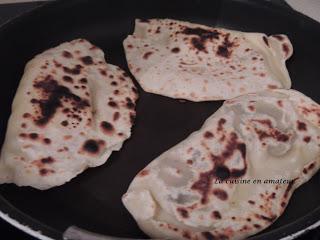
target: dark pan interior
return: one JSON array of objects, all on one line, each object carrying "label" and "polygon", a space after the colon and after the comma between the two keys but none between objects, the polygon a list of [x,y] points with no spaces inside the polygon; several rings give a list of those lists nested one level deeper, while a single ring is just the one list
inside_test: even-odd
[{"label": "dark pan interior", "polygon": [[[0,29],[0,59],[2,86],[0,90],[1,114],[0,123],[1,143],[3,141],[12,100],[26,63],[36,54],[59,43],[81,37],[89,40],[104,50],[108,62],[120,66],[128,71],[122,46],[122,41],[133,29],[135,18],[171,18],[246,31],[264,32],[268,34],[286,33],[292,41],[294,48],[294,54],[287,64],[293,83],[293,88],[304,93],[320,103],[319,87],[320,24],[288,9],[264,1],[214,0],[155,1],[127,0],[104,1],[94,0],[64,0],[52,3],[6,25]],[[161,153],[182,140],[201,126],[205,119],[217,110],[223,102],[209,102],[195,103],[175,100],[146,93],[139,88],[140,97],[137,107],[137,117],[132,136],[124,145],[120,152],[114,153],[104,166],[88,170],[65,185],[46,191],[40,191],[27,187],[19,188],[12,185],[0,185],[0,209],[37,230],[55,238],[61,238],[61,234],[68,226],[73,225],[98,233],[122,237],[145,237],[121,203],[121,198],[135,174]],[[320,193],[319,189],[320,173],[296,191],[285,213],[269,228],[252,239],[276,239],[304,228],[320,218]]]}]

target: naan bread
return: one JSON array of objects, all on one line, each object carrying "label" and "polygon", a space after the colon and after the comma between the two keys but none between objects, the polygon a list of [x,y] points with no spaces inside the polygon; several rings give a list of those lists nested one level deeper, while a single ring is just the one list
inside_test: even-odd
[{"label": "naan bread", "polygon": [[135,102],[137,98],[136,88],[127,74],[118,67],[105,63],[103,51],[82,38],[58,46],[48,50],[37,56],[28,63],[13,102],[11,115],[8,124],[6,136],[1,155],[0,164],[0,183],[14,183],[20,186],[30,186],[40,189],[46,189],[63,184],[82,172],[89,167],[95,167],[104,164],[112,152],[120,149],[124,141],[131,136],[131,128],[135,115]]},{"label": "naan bread", "polygon": [[287,89],[291,88],[291,81],[284,62],[293,54],[293,48],[286,35],[275,35],[267,36],[261,33],[247,33],[219,28],[213,28],[197,24],[167,19],[152,19],[150,20],[136,20],[134,33],[125,39],[124,44],[128,65],[132,73],[145,91],[179,99],[185,99],[193,101],[201,101],[229,99],[244,94],[267,89],[282,88]]},{"label": "naan bread", "polygon": [[[259,93],[245,95],[225,102],[223,106],[206,121],[200,130],[193,133],[186,139],[161,155],[153,161],[135,177],[123,199],[124,204],[144,232],[153,238],[178,239],[243,239],[260,231],[272,224],[283,212],[294,190],[313,176],[319,168],[320,158],[320,106],[299,92],[291,90],[268,90]],[[254,179],[263,181],[255,184]],[[243,182],[250,179],[251,183]]]}]

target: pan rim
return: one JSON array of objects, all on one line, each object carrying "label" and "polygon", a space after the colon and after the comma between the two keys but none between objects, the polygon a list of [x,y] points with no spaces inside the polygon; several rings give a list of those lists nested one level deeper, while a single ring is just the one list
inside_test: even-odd
[{"label": "pan rim", "polygon": [[[22,224],[19,220],[12,217],[7,213],[4,213],[1,209],[0,211],[0,218],[13,226],[26,233],[41,240],[57,240],[57,238],[52,238],[53,234],[45,234],[41,232],[41,229],[48,228],[48,226],[43,223],[41,223],[29,222],[28,225]],[[290,232],[287,236],[279,238],[279,240],[291,240],[296,239],[296,238],[301,236],[311,230],[313,230],[319,227],[320,225],[320,220],[307,224],[307,227],[303,227],[299,230]],[[288,224],[272,231],[263,234],[258,237],[268,237],[264,235],[267,235],[272,234],[275,232],[281,231],[282,228],[287,228],[292,225]],[[296,223],[296,224],[301,222],[303,218],[310,216],[308,215],[313,215],[316,213],[311,213],[306,216],[300,218],[296,220],[293,224]],[[39,230],[35,230],[35,226],[39,226]],[[62,236],[64,232],[57,232]],[[13,211],[19,212],[19,210],[15,210],[13,206]],[[253,237],[248,238],[251,239],[255,239],[254,235]],[[317,212],[320,209],[316,209]],[[320,214],[316,214],[319,215],[320,218]],[[0,200],[1,202],[3,199]]]},{"label": "pan rim", "polygon": [[[0,194],[0,218],[22,231],[41,240],[54,240],[63,239],[63,232],[52,228],[44,223],[37,220],[21,211],[12,205]],[[309,231],[320,227],[320,206],[305,215],[292,222],[271,231],[255,236],[250,237],[248,238],[254,240],[267,239],[271,236],[275,239],[284,240],[290,240],[299,237]],[[77,2],[74,0],[57,0],[53,1],[45,2],[12,18],[0,25],[0,31],[4,31],[14,25],[18,24],[24,20],[38,12],[40,12],[44,9],[51,7],[59,6],[68,2]],[[239,2],[243,4],[251,4],[267,7],[265,8],[276,10],[283,11],[287,14],[289,14],[296,18],[299,18],[306,21],[316,23],[319,27],[320,31],[320,23],[313,19],[293,9],[279,5],[271,1],[240,0],[227,0],[233,2]],[[82,0],[82,2],[90,3],[90,0]],[[16,216],[14,217],[9,215],[11,214]],[[6,207],[6,211],[2,210]]]},{"label": "pan rim", "polygon": [[0,218],[4,220],[8,223],[20,230],[28,234],[41,240],[54,240],[54,239],[47,236],[41,233],[41,231],[39,231],[35,230],[27,225],[23,225],[22,223],[18,222],[19,221],[15,219],[10,217],[9,215],[4,213],[0,210]]}]

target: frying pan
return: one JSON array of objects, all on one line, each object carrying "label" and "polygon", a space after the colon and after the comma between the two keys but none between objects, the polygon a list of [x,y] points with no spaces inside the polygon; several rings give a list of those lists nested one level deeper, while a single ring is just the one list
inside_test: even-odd
[{"label": "frying pan", "polygon": [[[102,48],[106,54],[107,61],[128,70],[122,45],[122,40],[133,31],[134,18],[171,18],[238,30],[263,32],[269,34],[284,33],[288,35],[294,46],[294,54],[287,64],[293,83],[293,87],[320,103],[319,88],[320,24],[300,14],[285,6],[268,1],[240,0],[172,0],[168,1],[126,0],[103,1],[99,0],[60,0],[42,6],[0,27],[0,50],[1,82],[0,97],[1,107],[0,128],[1,144],[3,141],[11,104],[15,91],[23,72],[24,66],[34,55],[65,41],[69,41],[76,38],[85,38]],[[133,219],[121,203],[121,197],[136,173],[157,156],[182,140],[195,130],[199,129],[204,121],[221,106],[222,102],[208,102],[196,103],[176,100],[144,92],[139,88],[140,98],[137,105],[137,117],[132,136],[120,151],[114,153],[104,166],[88,170],[65,185],[45,191],[40,191],[27,187],[17,187],[11,184],[0,186],[0,216],[17,227],[41,239],[63,239],[63,234],[66,239],[111,239],[79,230],[79,228],[96,233],[115,237],[140,239],[147,238],[139,229]],[[304,229],[317,227],[320,216],[320,174],[316,174],[312,179],[295,192],[285,212],[271,227],[251,238],[256,240],[285,238],[290,239],[300,234]]]}]

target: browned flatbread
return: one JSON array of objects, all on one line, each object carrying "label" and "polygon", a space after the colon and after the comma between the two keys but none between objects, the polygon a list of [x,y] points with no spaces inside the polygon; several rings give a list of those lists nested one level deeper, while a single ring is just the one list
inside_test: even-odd
[{"label": "browned flatbread", "polygon": [[103,51],[82,38],[58,46],[48,50],[37,56],[28,63],[14,99],[12,107],[12,113],[9,120],[5,142],[2,149],[0,164],[0,183],[14,183],[20,186],[30,186],[40,189],[47,189],[65,183],[89,167],[95,167],[104,163],[113,151],[119,150],[126,139],[130,137],[131,129],[135,115],[135,102],[137,98],[137,93],[133,83],[126,73],[118,67],[106,63]]},{"label": "browned flatbread", "polygon": [[[320,167],[320,106],[309,98],[296,91],[290,90],[269,90],[260,93],[244,95],[240,97],[226,101],[223,106],[206,121],[200,130],[193,133],[186,139],[161,155],[144,168],[133,180],[127,192],[123,197],[124,204],[135,219],[142,230],[151,237],[162,239],[190,239],[194,240],[209,239],[221,239],[238,240],[243,239],[264,229],[273,223],[283,212],[294,190],[313,176]],[[262,180],[260,183],[253,180]]]},{"label": "browned flatbread", "polygon": [[193,101],[221,100],[228,99],[244,94],[268,89],[281,88],[290,89],[291,81],[284,62],[293,54],[293,48],[286,35],[275,35],[267,36],[261,33],[248,33],[212,27],[169,19],[150,19],[148,20],[136,20],[134,33],[126,38],[123,43],[129,68],[132,73],[145,91],[175,98],[187,99]]}]

